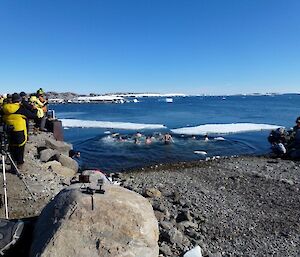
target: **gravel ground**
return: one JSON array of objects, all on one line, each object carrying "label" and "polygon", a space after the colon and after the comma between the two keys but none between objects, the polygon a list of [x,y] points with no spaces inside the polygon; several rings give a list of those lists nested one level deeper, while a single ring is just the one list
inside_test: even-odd
[{"label": "gravel ground", "polygon": [[122,175],[124,186],[149,197],[160,225],[160,248],[161,256],[179,256],[194,245],[200,245],[205,256],[300,256],[300,198],[299,194],[300,180],[300,163],[287,160],[272,159],[265,157],[233,157],[212,160],[163,166],[157,165],[147,169],[132,171]]},{"label": "gravel ground", "polygon": [[[32,135],[29,142],[26,144],[25,153],[24,164],[20,172],[22,179],[12,172],[9,162],[5,165],[6,169],[7,183],[9,218],[26,218],[39,215],[44,206],[64,187],[64,177],[58,175],[48,170],[38,158],[38,146],[44,143],[45,138],[53,138],[52,133],[42,133],[37,135]],[[4,206],[0,210],[0,217],[5,218]],[[1,165],[0,182],[3,186],[3,181],[2,164]],[[28,185],[29,191],[25,186],[24,181]],[[30,193],[29,190],[33,193],[33,198]],[[1,193],[3,197],[3,193],[1,189]]]}]

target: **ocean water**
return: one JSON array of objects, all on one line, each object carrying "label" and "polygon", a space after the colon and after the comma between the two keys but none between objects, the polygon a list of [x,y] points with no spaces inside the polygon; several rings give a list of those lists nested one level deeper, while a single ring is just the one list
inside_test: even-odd
[{"label": "ocean water", "polygon": [[[121,104],[76,104],[50,105],[50,109],[54,109],[58,118],[63,120],[65,141],[72,143],[75,150],[81,151],[81,164],[83,168],[97,168],[107,172],[123,171],[132,168],[140,167],[163,163],[168,163],[203,159],[207,157],[252,154],[256,155],[268,153],[270,149],[267,137],[271,129],[281,126],[288,128],[292,127],[297,116],[300,116],[300,95],[294,94],[287,95],[263,96],[253,96],[199,97],[173,97],[173,103],[167,103],[164,98],[141,98],[137,104],[132,102]],[[138,131],[147,136],[156,135],[163,133],[170,132],[175,142],[167,145],[157,138],[150,144],[144,144],[144,136],[139,144],[134,144],[134,135]],[[112,133],[118,133],[126,140],[120,141],[112,137]],[[207,132],[209,140],[205,141],[204,136]],[[192,135],[196,135],[196,139],[192,139]]]}]

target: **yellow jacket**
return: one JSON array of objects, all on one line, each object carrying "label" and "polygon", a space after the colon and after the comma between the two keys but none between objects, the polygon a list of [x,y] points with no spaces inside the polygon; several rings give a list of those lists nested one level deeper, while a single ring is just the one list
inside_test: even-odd
[{"label": "yellow jacket", "polygon": [[11,135],[13,143],[13,145],[16,145],[21,146],[25,144],[27,140],[27,139],[26,116],[16,113],[20,108],[20,103],[11,103],[7,104],[3,104],[3,111],[4,115],[3,116],[3,121],[7,124],[5,125],[11,126],[13,127]]},{"label": "yellow jacket", "polygon": [[33,103],[37,110],[37,116],[38,118],[42,118],[44,116],[44,112],[43,109],[44,105],[39,99],[39,98],[33,95],[34,96],[31,96],[29,100],[32,104]]}]

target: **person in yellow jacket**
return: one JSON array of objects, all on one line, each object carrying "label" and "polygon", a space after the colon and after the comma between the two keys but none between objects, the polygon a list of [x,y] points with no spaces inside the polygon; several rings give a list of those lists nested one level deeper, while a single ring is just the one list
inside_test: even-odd
[{"label": "person in yellow jacket", "polygon": [[2,116],[3,121],[8,127],[9,150],[13,159],[16,163],[19,169],[24,162],[24,153],[25,145],[27,141],[27,137],[26,120],[28,118],[36,118],[36,115],[21,105],[21,97],[15,92],[12,96],[12,103],[5,103],[2,110],[3,118]]},{"label": "person in yellow jacket", "polygon": [[46,131],[45,127],[46,123],[47,104],[48,104],[47,100],[43,97],[44,93],[42,90],[43,89],[39,89],[36,94],[37,95],[32,95],[29,100],[33,105],[37,112],[37,117],[35,120],[35,128],[40,130],[42,131]]}]

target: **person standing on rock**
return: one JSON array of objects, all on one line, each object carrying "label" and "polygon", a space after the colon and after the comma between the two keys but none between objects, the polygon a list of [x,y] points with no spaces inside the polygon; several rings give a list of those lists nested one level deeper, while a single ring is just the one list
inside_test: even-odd
[{"label": "person standing on rock", "polygon": [[47,101],[44,97],[44,92],[40,87],[40,89],[36,91],[38,92],[30,97],[30,101],[33,105],[35,110],[36,108],[37,112],[37,117],[35,120],[35,130],[46,131],[45,127],[46,123],[46,118],[47,106],[48,102]]},{"label": "person standing on rock", "polygon": [[37,116],[34,113],[28,110],[24,106],[20,105],[22,100],[19,94],[15,93],[12,96],[12,103],[7,103],[3,105],[3,120],[6,125],[10,128],[8,132],[9,146],[9,150],[13,158],[16,163],[18,168],[21,168],[24,162],[24,153],[25,145],[27,141],[27,136],[26,119],[29,118],[33,119]]}]

